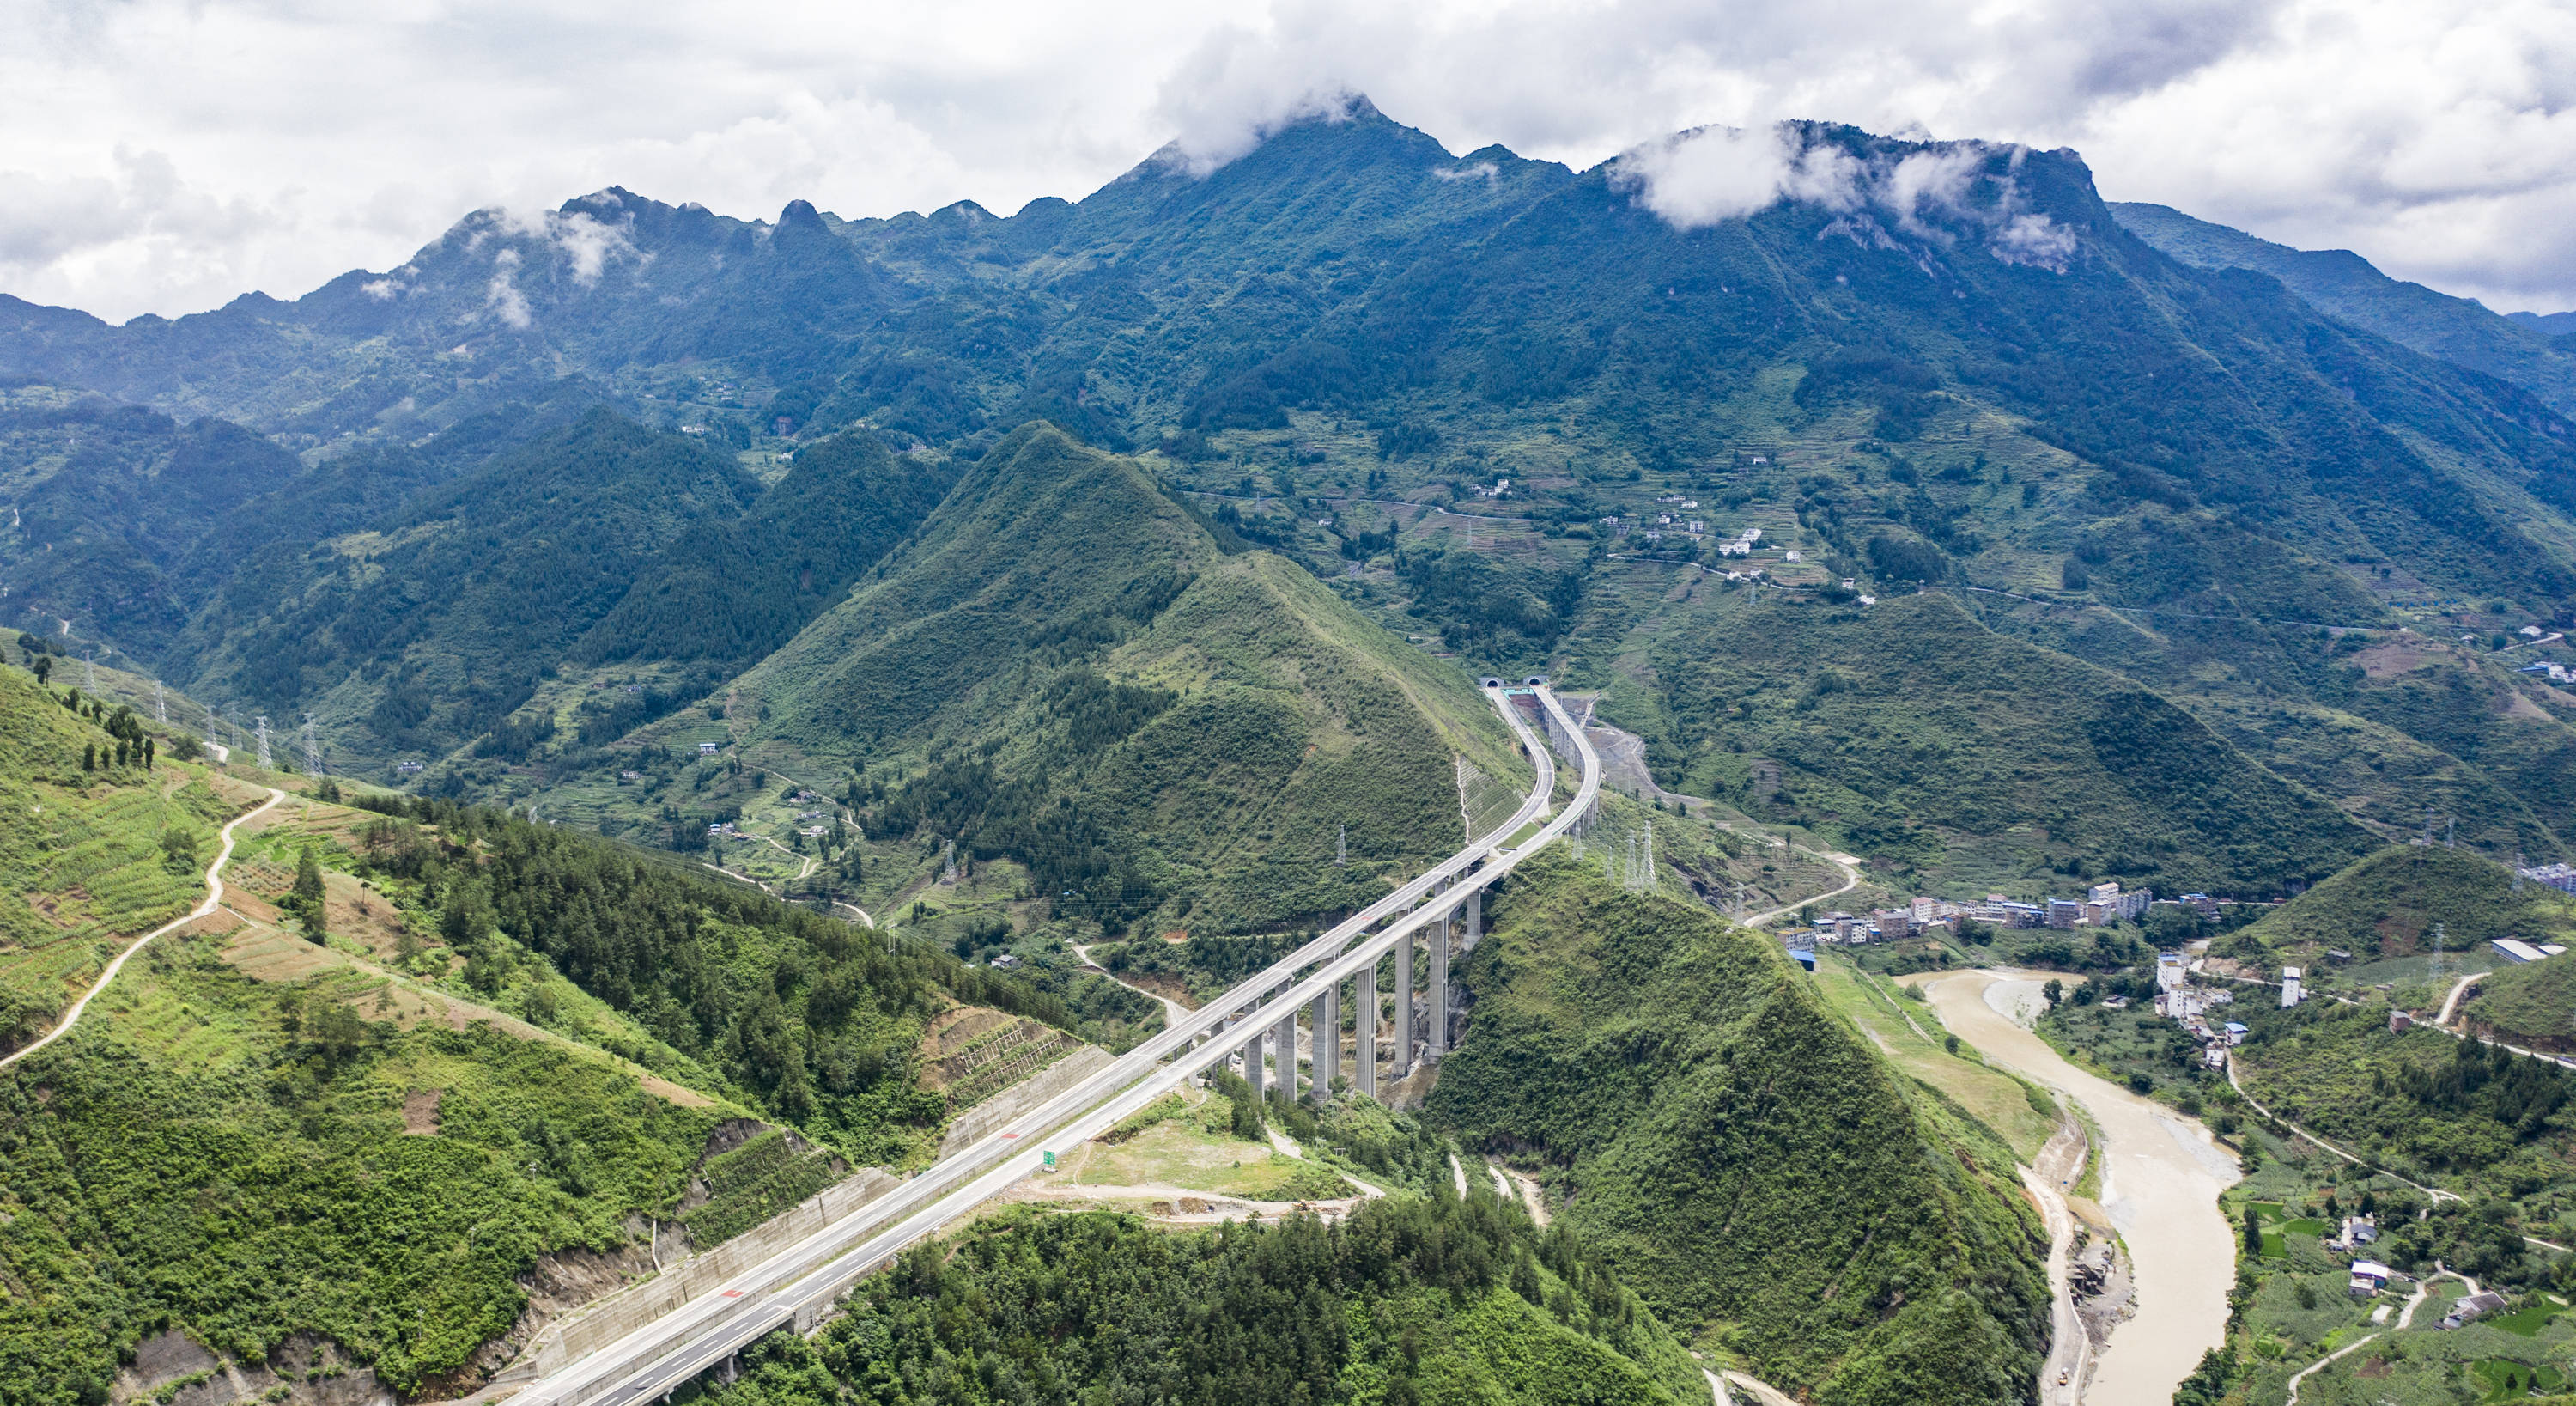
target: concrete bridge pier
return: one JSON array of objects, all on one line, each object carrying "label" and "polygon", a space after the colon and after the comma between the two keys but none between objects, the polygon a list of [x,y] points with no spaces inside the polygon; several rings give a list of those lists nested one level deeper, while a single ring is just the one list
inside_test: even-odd
[{"label": "concrete bridge pier", "polygon": [[1279,1092],[1292,1103],[1298,1098],[1296,1034],[1297,1010],[1291,1006],[1284,1009],[1272,1031],[1272,1042],[1277,1063],[1276,1080]]},{"label": "concrete bridge pier", "polygon": [[1409,936],[1394,946],[1394,1047],[1388,1078],[1399,1081],[1411,1073],[1415,1035],[1413,942]]},{"label": "concrete bridge pier", "polygon": [[1311,1032],[1310,1098],[1318,1104],[1329,1101],[1333,1082],[1338,1074],[1339,1014],[1339,990],[1337,985],[1316,998],[1310,1009],[1309,1023]]},{"label": "concrete bridge pier", "polygon": [[1436,1064],[1445,1055],[1448,1041],[1448,1021],[1447,1014],[1451,931],[1455,909],[1428,925],[1428,964],[1426,1002],[1425,1061]]},{"label": "concrete bridge pier", "polygon": [[1354,1029],[1355,1085],[1363,1095],[1375,1097],[1378,1091],[1376,1050],[1380,1010],[1375,966],[1373,962],[1358,972],[1355,979]]},{"label": "concrete bridge pier", "polygon": [[1470,893],[1463,907],[1464,934],[1458,950],[1463,952],[1472,950],[1481,939],[1483,932],[1481,905],[1483,890],[1480,888]]},{"label": "concrete bridge pier", "polygon": [[1247,1040],[1243,1047],[1244,1077],[1249,1086],[1256,1101],[1265,1095],[1265,1073],[1263,1051],[1264,1036],[1257,1032]]}]

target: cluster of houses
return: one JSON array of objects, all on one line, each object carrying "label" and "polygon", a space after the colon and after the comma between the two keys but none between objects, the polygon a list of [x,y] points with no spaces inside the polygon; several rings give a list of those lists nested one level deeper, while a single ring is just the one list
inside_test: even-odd
[{"label": "cluster of houses", "polygon": [[2000,927],[2069,929],[2143,918],[2153,900],[2150,889],[2124,890],[2116,881],[2093,885],[2083,899],[2053,898],[2037,903],[2015,900],[2000,894],[1989,894],[1983,902],[1961,903],[1917,895],[1907,906],[1860,915],[1837,911],[1815,920],[1815,941],[1850,944],[1902,939],[1965,919]]},{"label": "cluster of houses", "polygon": [[[2366,1215],[2345,1216],[2338,1234],[2322,1243],[2329,1252],[2352,1255],[2348,1292],[2353,1299],[2366,1300],[2384,1291],[2392,1281],[2406,1278],[2386,1264],[2361,1254],[2379,1238],[2374,1216]],[[2503,1310],[2509,1305],[2503,1295],[2484,1290],[2456,1299],[2438,1325],[2441,1330],[2455,1330],[2471,1322]]]},{"label": "cluster of houses", "polygon": [[[2234,1002],[2234,994],[2225,988],[2196,985],[2190,981],[2191,972],[2184,953],[2168,951],[2157,955],[2155,1006],[2157,1014],[2177,1022],[2203,1044],[2202,1064],[2211,1070],[2224,1068],[2228,1050],[2244,1042],[2249,1028],[2240,1022],[2216,1020],[2213,1013]],[[2297,969],[2288,969],[2292,997],[2284,1004],[2296,1004]],[[2105,999],[2104,1006],[2116,1009],[2127,1005],[2125,998]]]}]

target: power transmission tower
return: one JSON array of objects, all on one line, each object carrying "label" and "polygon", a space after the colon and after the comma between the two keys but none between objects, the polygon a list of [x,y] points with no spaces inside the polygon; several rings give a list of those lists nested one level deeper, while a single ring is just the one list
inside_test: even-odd
[{"label": "power transmission tower", "polygon": [[158,722],[166,726],[169,722],[163,686],[156,678],[155,683],[155,695],[156,717]]},{"label": "power transmission tower", "polygon": [[1340,826],[1337,840],[1336,857],[1335,863],[1337,867],[1347,867],[1347,826],[1345,822]]},{"label": "power transmission tower", "polygon": [[2456,817],[2447,817],[2446,840],[2446,848],[2456,849]]},{"label": "power transmission tower", "polygon": [[2517,848],[2514,860],[2514,874],[2512,882],[2512,891],[2518,894],[2521,890],[2523,885],[2524,853]]},{"label": "power transmission tower", "polygon": [[[301,731],[302,750],[304,757],[306,774],[315,777],[323,775],[323,760],[313,715],[306,713]],[[531,805],[531,819],[535,810]]]},{"label": "power transmission tower", "polygon": [[943,860],[944,867],[941,882],[946,885],[953,886],[958,882],[958,871],[955,859],[955,840],[948,840],[946,844]]},{"label": "power transmission tower", "polygon": [[2428,968],[2428,976],[2437,987],[2440,982],[2444,969],[2445,930],[2443,923],[2437,922],[2434,929],[2434,944]]},{"label": "power transmission tower", "polygon": [[1650,820],[1645,826],[1644,847],[1644,869],[1641,877],[1643,892],[1654,893],[1659,891],[1654,864],[1652,843],[1653,839],[1653,824]]},{"label": "power transmission tower", "polygon": [[85,689],[94,694],[96,690],[94,656],[84,655],[84,662]]},{"label": "power transmission tower", "polygon": [[273,769],[273,762],[270,745],[270,738],[267,718],[263,715],[256,718],[257,761],[262,770]]}]

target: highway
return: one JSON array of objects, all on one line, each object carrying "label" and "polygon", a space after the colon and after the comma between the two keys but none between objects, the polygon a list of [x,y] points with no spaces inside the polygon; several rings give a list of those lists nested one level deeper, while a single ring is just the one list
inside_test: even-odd
[{"label": "highway", "polygon": [[[1556,777],[1555,758],[1498,686],[1484,690],[1532,758],[1536,782],[1515,817],[1216,1000],[1179,1018],[1110,1066],[988,1137],[957,1151],[841,1222],[825,1228],[707,1294],[531,1384],[513,1399],[531,1406],[615,1406],[656,1400],[728,1360],[744,1346],[784,1325],[809,1330],[856,1280],[1040,1167],[1045,1151],[1079,1146],[1230,1055],[1242,1044],[1353,976],[1562,835],[1588,813],[1599,791],[1601,760],[1546,688],[1534,689],[1553,737],[1581,759],[1582,777],[1574,802],[1517,850],[1503,850],[1502,841],[1547,813]],[[1265,1019],[1227,1023],[1260,1006]]]}]

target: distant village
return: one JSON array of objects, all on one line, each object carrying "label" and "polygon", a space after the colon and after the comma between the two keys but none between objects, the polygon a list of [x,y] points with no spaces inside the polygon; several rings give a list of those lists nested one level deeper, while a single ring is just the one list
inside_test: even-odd
[{"label": "distant village", "polygon": [[[2150,889],[2125,890],[2115,881],[2092,886],[2083,899],[2053,898],[2035,904],[1992,893],[1982,902],[1962,903],[1922,896],[1913,897],[1907,906],[1860,915],[1838,911],[1815,917],[1811,933],[1797,934],[1812,943],[1850,945],[1899,940],[1951,928],[1964,919],[2007,929],[2103,926],[2119,920],[2141,921],[2153,901]],[[2184,903],[2214,916],[2217,901],[2194,893],[2183,898]],[[1804,963],[1812,966],[1812,950]],[[1799,948],[1794,936],[1789,946]]]}]

